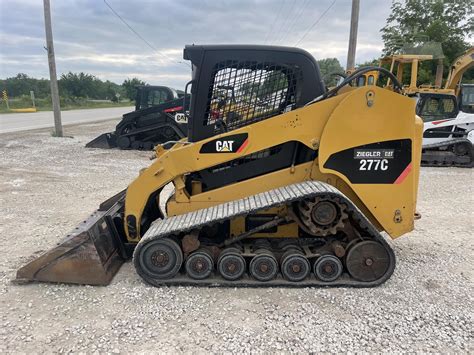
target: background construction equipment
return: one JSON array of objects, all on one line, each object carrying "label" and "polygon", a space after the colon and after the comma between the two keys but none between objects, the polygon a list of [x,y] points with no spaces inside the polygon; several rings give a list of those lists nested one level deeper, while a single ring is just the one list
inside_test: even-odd
[{"label": "background construction equipment", "polygon": [[187,132],[187,122],[184,112],[184,106],[189,107],[189,99],[184,101],[184,93],[165,86],[152,86],[146,85],[137,87],[135,111],[123,115],[122,120],[118,123],[114,132],[104,133],[85,145],[89,148],[101,148],[105,149],[112,148],[144,150],[151,150],[157,144],[169,141],[176,141],[186,136]]}]

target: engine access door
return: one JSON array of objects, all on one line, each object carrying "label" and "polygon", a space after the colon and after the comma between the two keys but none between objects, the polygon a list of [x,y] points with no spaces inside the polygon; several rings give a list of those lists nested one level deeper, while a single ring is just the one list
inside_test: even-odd
[{"label": "engine access door", "polygon": [[377,221],[393,238],[412,230],[414,218],[420,159],[420,146],[422,130],[422,122],[415,114],[415,103],[412,99],[385,89],[372,86],[361,88],[348,92],[346,97],[337,105],[328,120],[321,137],[319,155],[319,164],[322,172],[337,175],[349,185]]}]

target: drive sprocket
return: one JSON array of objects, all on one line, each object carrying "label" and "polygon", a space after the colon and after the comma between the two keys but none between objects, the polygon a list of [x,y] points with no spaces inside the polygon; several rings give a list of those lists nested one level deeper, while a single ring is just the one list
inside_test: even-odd
[{"label": "drive sprocket", "polygon": [[348,214],[346,212],[346,206],[335,200],[319,197],[311,199],[305,199],[298,204],[298,209],[301,220],[311,233],[318,236],[322,236],[335,235],[336,233],[344,228],[344,221],[348,218]]}]

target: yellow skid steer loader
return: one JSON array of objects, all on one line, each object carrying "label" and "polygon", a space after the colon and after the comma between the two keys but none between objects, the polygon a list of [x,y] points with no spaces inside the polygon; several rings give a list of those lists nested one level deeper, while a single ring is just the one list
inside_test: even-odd
[{"label": "yellow skid steer loader", "polygon": [[[192,81],[185,87],[191,94],[187,136],[167,151],[158,145],[155,151],[156,159],[123,191],[104,203],[56,247],[18,270],[17,279],[88,284],[108,284],[124,260],[132,258],[137,272],[145,281],[153,285],[306,286],[318,285],[375,286],[390,278],[395,266],[395,256],[382,231],[395,238],[413,230],[418,184],[423,123],[415,114],[414,101],[400,94],[401,86],[391,73],[381,68],[369,67],[354,72],[333,89],[326,91],[317,63],[308,52],[295,48],[247,45],[191,45],[184,48],[184,58],[192,62]],[[346,87],[370,71],[382,71],[391,78],[393,89],[387,90],[376,86]],[[163,189],[171,183],[175,192],[166,198]]]}]

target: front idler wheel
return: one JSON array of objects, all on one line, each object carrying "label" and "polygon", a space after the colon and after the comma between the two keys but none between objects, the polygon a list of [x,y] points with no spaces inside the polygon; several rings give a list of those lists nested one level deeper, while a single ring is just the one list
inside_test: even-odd
[{"label": "front idler wheel", "polygon": [[131,143],[130,139],[126,136],[119,136],[117,140],[117,144],[120,149],[126,149],[130,147]]},{"label": "front idler wheel", "polygon": [[139,263],[144,273],[148,276],[156,280],[163,280],[173,278],[178,272],[181,267],[183,260],[183,255],[181,249],[177,243],[173,240],[164,238],[165,239],[158,239],[148,243],[142,249],[139,254]]}]

